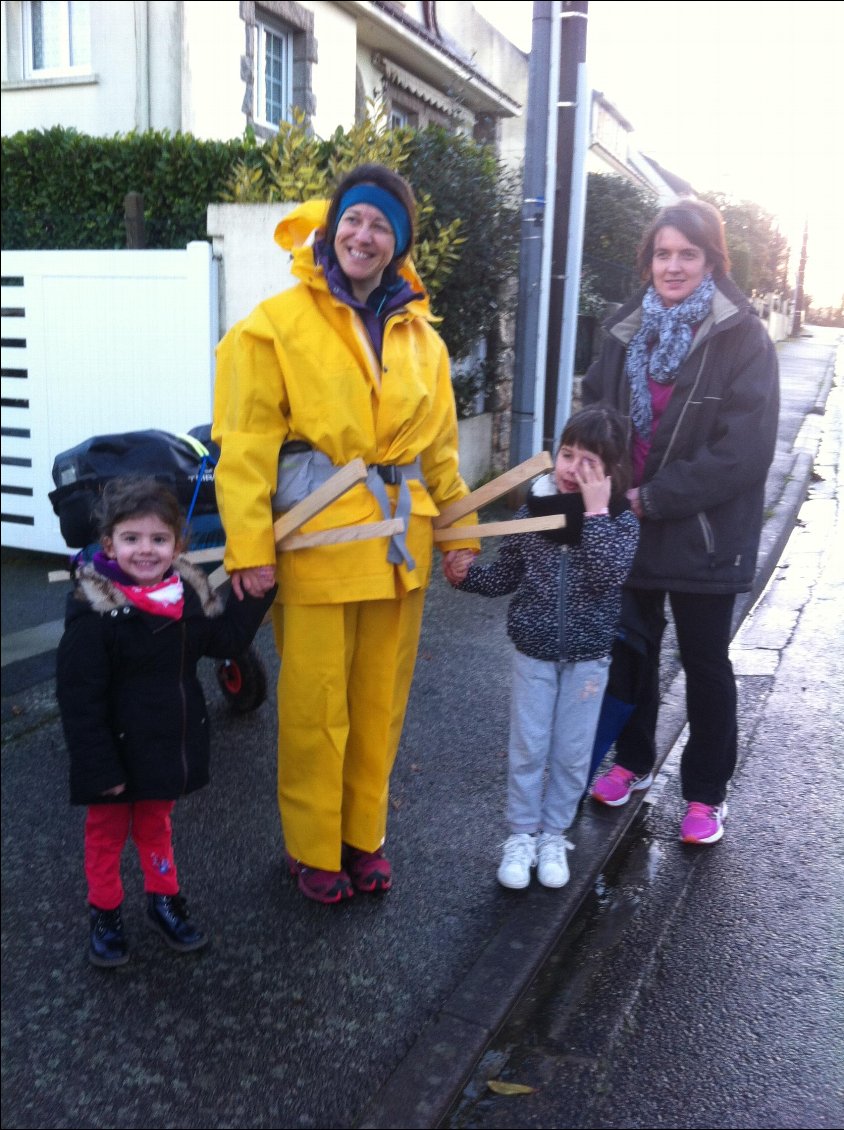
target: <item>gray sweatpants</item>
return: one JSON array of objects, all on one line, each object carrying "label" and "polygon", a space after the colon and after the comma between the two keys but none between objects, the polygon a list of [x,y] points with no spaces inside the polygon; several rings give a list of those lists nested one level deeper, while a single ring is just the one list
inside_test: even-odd
[{"label": "gray sweatpants", "polygon": [[574,662],[537,661],[515,649],[512,670],[508,779],[507,817],[511,833],[534,833],[540,831],[561,835],[569,828],[586,785],[597,724],[611,658]]}]

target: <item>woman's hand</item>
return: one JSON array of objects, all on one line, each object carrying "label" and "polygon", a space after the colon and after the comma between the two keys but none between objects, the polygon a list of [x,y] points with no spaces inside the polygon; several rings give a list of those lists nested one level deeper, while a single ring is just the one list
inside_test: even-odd
[{"label": "woman's hand", "polygon": [[574,470],[574,477],[580,489],[583,499],[586,514],[608,509],[611,493],[611,478],[603,474],[603,466],[597,464],[590,459],[581,459]]},{"label": "woman's hand", "polygon": [[626,496],[630,504],[632,511],[637,518],[641,520],[644,518],[644,510],[641,503],[639,489],[633,488],[626,492]]},{"label": "woman's hand", "polygon": [[242,601],[246,594],[258,598],[263,596],[275,585],[275,566],[267,565],[234,571],[231,575],[231,585],[237,599]]},{"label": "woman's hand", "polygon": [[443,571],[446,578],[452,586],[459,585],[465,578],[478,551],[464,549],[448,551],[443,556]]},{"label": "woman's hand", "polygon": [[103,791],[100,795],[103,796],[118,796],[126,791],[126,785],[124,783]]}]

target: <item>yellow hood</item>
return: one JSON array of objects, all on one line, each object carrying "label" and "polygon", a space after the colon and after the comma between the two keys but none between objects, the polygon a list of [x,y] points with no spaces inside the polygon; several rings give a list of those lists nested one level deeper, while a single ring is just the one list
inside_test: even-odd
[{"label": "yellow hood", "polygon": [[292,252],[305,245],[311,235],[324,226],[329,205],[329,200],[314,199],[297,206],[277,224],[274,235],[275,242],[285,250]]}]

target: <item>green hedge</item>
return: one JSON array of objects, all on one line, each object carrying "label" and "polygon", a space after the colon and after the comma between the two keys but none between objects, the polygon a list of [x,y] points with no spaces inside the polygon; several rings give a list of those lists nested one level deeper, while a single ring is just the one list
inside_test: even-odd
[{"label": "green hedge", "polygon": [[[56,127],[45,131],[33,130],[2,138],[2,248],[6,249],[117,249],[126,247],[124,197],[132,191],[143,195],[146,247],[167,249],[184,247],[189,241],[206,239],[207,204],[230,198],[231,179],[243,161],[251,167],[261,155],[253,139],[223,142],[198,140],[190,135],[153,131],[103,138],[84,135],[72,129]],[[453,359],[467,355],[477,338],[493,335],[503,283],[517,272],[519,233],[517,191],[490,149],[465,137],[434,127],[403,134],[408,156],[403,169],[420,200],[427,193],[434,208],[428,220],[431,238],[459,219],[458,238],[430,271],[435,310],[443,319],[439,327]],[[461,410],[494,375],[483,370],[466,374],[455,383]],[[341,130],[319,145],[326,163],[365,128],[358,127],[347,135]],[[495,347],[489,355],[488,369],[495,368]],[[286,131],[303,132],[301,126],[285,126]],[[384,145],[397,140],[386,135]],[[285,158],[285,168],[295,165]]]},{"label": "green hedge", "polygon": [[189,135],[150,131],[106,138],[88,136],[71,129],[55,127],[45,131],[33,130],[2,138],[2,245],[4,249],[114,249],[126,246],[123,200],[128,192],[141,192],[144,198],[146,241],[149,248],[181,248],[189,241],[206,239],[206,212],[208,203],[220,199],[222,188],[235,162],[243,157],[246,147],[242,141],[200,141]]},{"label": "green hedge", "polygon": [[443,319],[440,329],[454,356],[464,356],[478,338],[492,332],[502,299],[502,284],[517,275],[520,234],[519,196],[513,174],[508,174],[488,147],[434,125],[413,135],[409,148],[409,157],[402,171],[412,185],[417,196],[428,193],[435,204],[436,222],[442,226],[459,219],[460,254],[435,302],[436,313]]}]

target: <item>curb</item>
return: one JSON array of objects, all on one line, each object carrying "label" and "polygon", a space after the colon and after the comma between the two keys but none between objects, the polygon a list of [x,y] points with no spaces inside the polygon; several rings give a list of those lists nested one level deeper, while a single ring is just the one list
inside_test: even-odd
[{"label": "curb", "polygon": [[[427,1024],[405,1057],[355,1125],[359,1130],[430,1130],[440,1125],[469,1081],[481,1057],[568,928],[604,867],[621,846],[626,834],[652,790],[633,795],[628,803],[619,809],[586,804],[578,814],[572,832],[578,846],[571,881],[563,891],[547,891],[534,885],[525,893],[514,893],[512,912],[438,1012]],[[763,537],[753,588],[737,598],[732,637],[765,590],[793,530],[812,478],[814,453],[796,449],[792,466]],[[658,722],[656,774],[680,757],[677,743],[686,724],[684,673],[680,670],[663,696]],[[831,363],[813,410],[822,414],[834,377]]]}]

